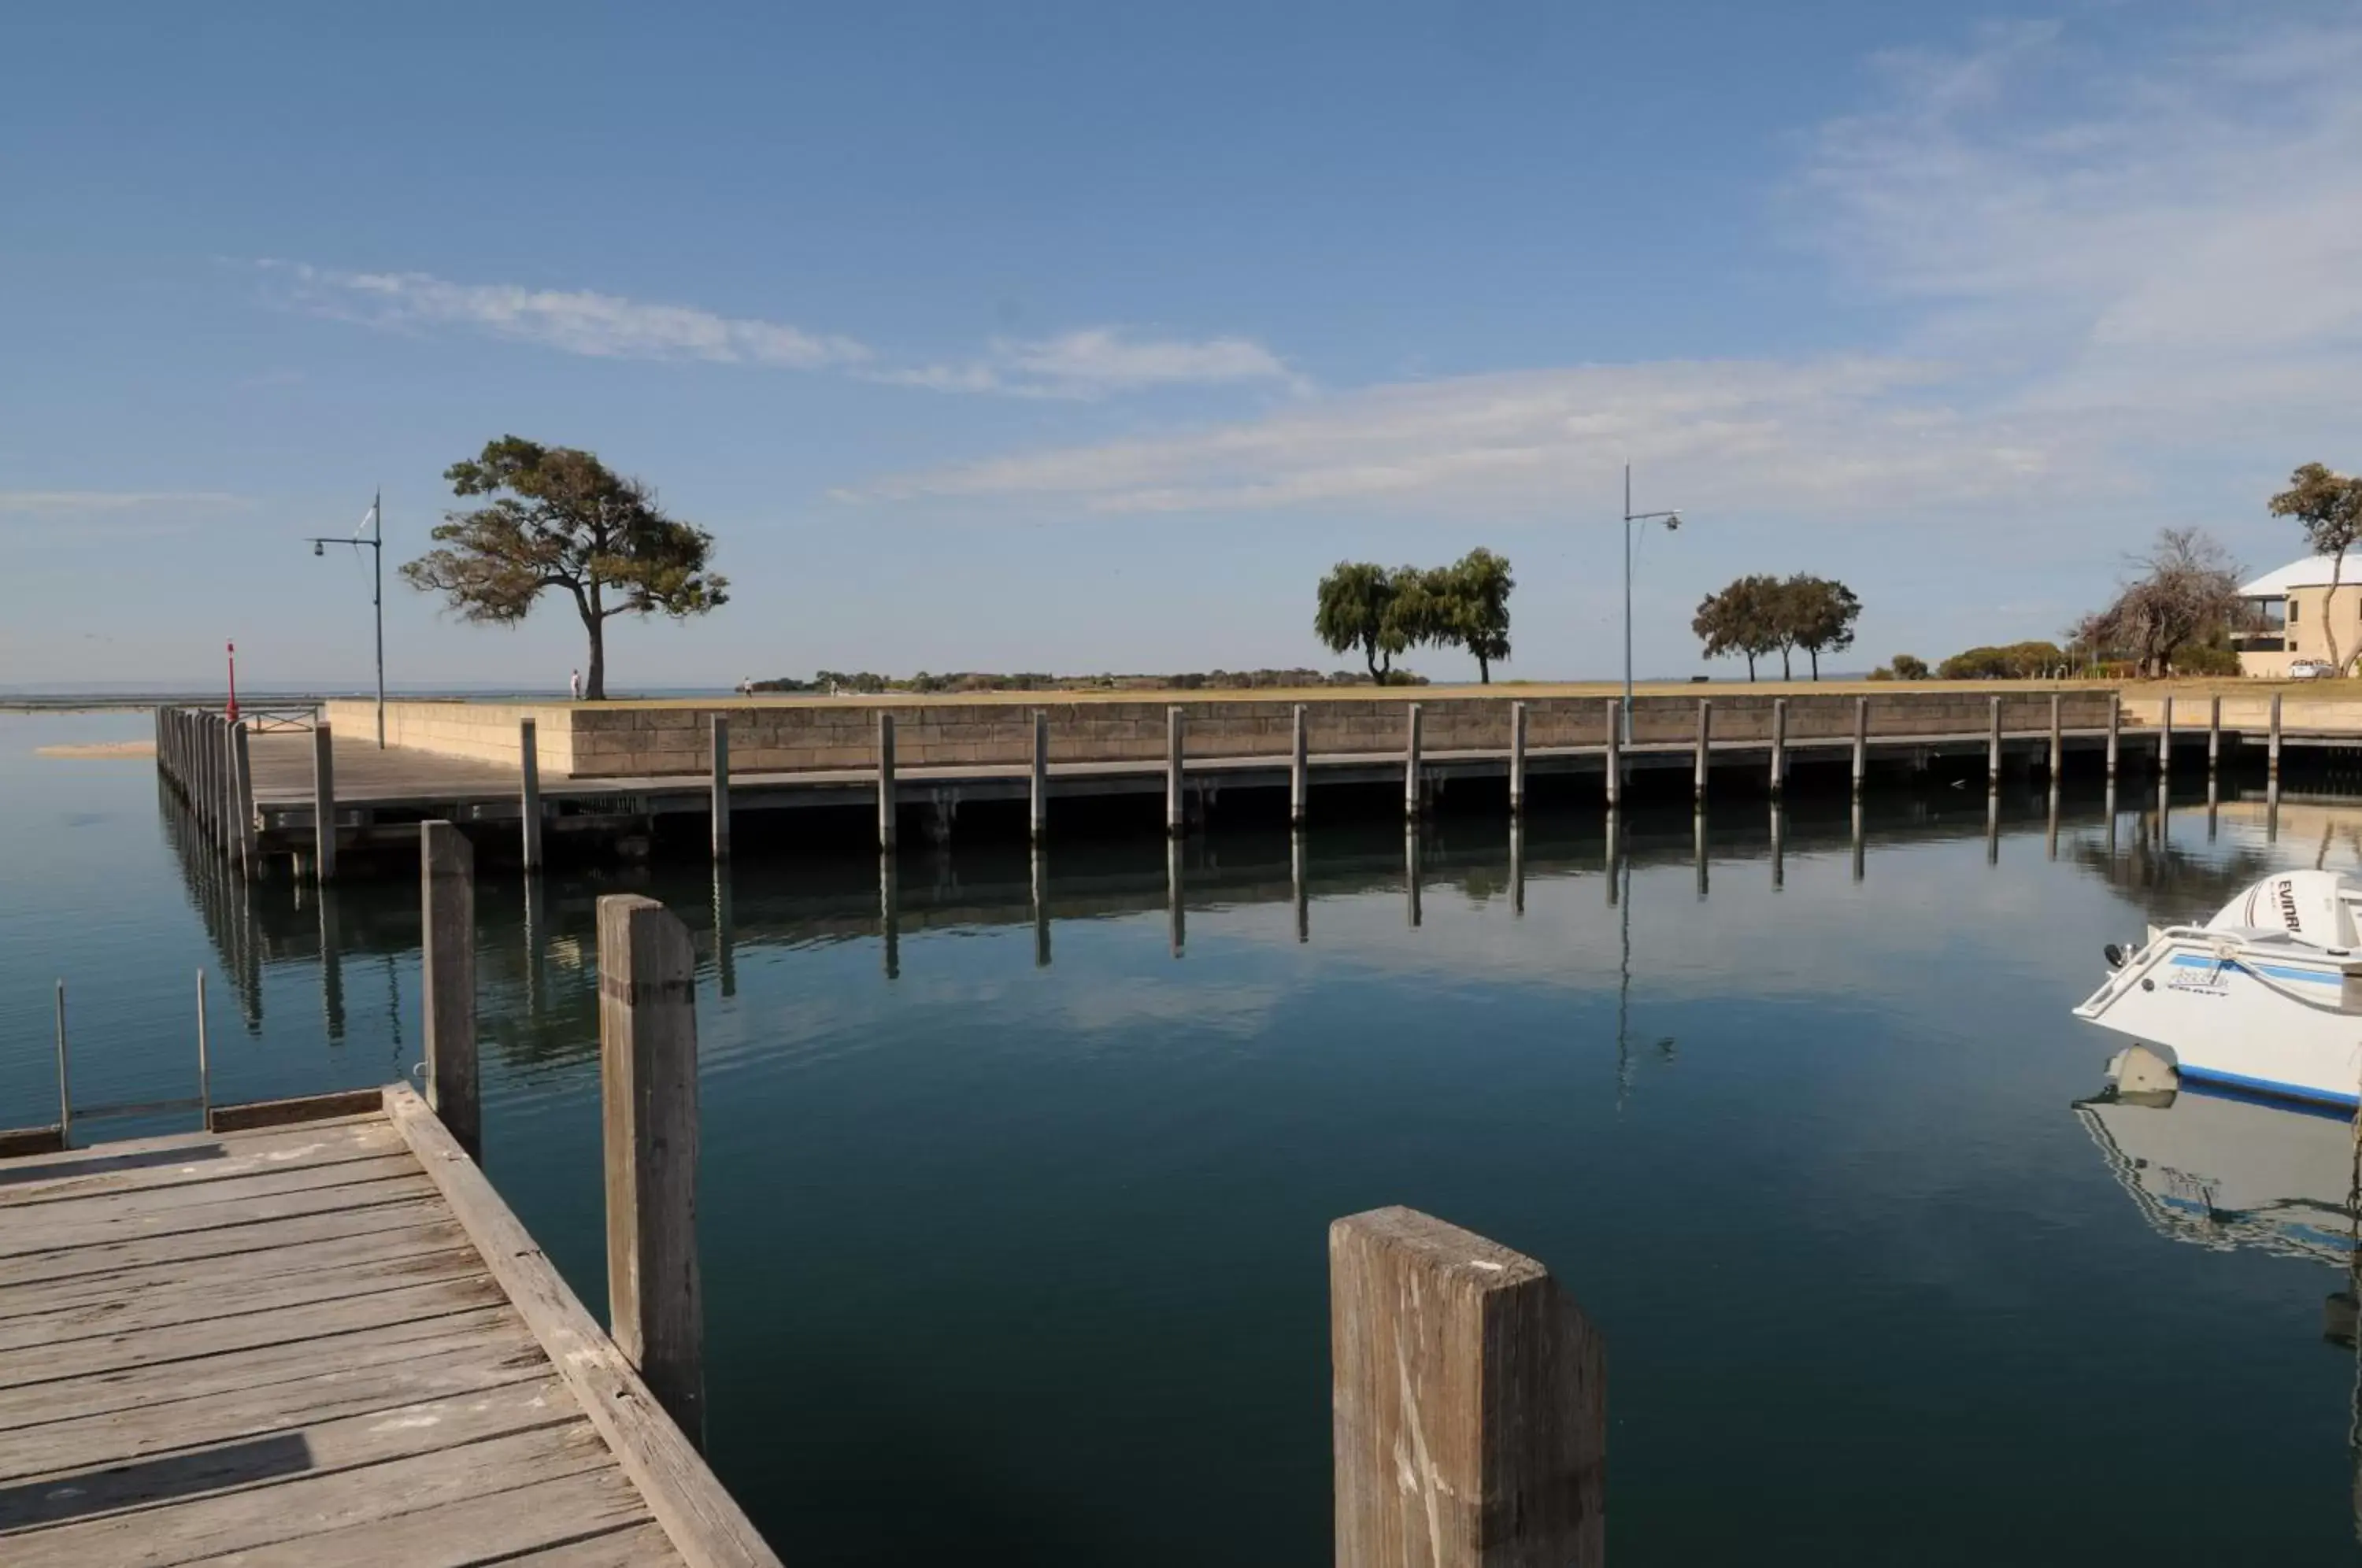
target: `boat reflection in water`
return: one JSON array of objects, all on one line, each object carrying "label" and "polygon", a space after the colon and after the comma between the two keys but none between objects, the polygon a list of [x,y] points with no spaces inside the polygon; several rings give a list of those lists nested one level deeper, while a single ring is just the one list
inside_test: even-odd
[{"label": "boat reflection in water", "polygon": [[[2114,1173],[2154,1230],[2170,1239],[2220,1250],[2250,1247],[2346,1267],[2355,1251],[2354,1138],[2351,1118],[2339,1110],[2184,1088],[2140,1088],[2144,1083],[2172,1084],[2169,1071],[2145,1077],[2136,1060],[2125,1067],[2117,1086],[2074,1107]],[[2146,1056],[2136,1049],[2119,1058]]]}]

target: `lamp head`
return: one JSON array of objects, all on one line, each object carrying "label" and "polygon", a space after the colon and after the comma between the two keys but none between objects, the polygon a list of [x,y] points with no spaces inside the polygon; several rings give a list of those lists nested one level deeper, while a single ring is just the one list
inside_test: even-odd
[{"label": "lamp head", "polygon": [[324,542],[315,539],[315,558],[324,557],[325,553]]},{"label": "lamp head", "polygon": [[1678,512],[1669,513],[1665,521],[1665,525],[1669,532],[1678,530],[1681,525],[1682,519]]}]

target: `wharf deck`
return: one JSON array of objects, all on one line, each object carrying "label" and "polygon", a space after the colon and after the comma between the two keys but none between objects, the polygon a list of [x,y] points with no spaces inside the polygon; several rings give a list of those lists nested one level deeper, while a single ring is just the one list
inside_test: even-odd
[{"label": "wharf deck", "polygon": [[0,1562],[16,1568],[95,1564],[534,1564],[536,1568],[777,1562],[720,1485],[422,1099],[396,1085],[380,1112],[246,1132],[174,1136],[0,1161]]}]

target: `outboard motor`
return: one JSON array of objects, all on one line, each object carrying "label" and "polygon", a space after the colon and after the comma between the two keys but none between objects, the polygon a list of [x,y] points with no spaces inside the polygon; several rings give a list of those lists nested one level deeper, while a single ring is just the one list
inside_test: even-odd
[{"label": "outboard motor", "polygon": [[2356,944],[2355,904],[2362,901],[2362,885],[2336,873],[2315,870],[2279,872],[2260,880],[2226,904],[2205,926],[2209,931],[2281,931],[2294,940],[2321,948],[2349,948]]}]

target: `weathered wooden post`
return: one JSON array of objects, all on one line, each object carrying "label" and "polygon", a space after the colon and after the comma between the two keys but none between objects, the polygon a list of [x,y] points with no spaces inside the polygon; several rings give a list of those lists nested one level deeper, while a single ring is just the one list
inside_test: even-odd
[{"label": "weathered wooden post", "polygon": [[710,718],[712,857],[717,861],[727,860],[731,854],[731,823],[729,723],[726,714],[715,713]]},{"label": "weathered wooden post", "polygon": [[1702,698],[1698,703],[1694,758],[1694,801],[1702,804],[1706,799],[1708,787],[1711,725],[1711,701]]},{"label": "weathered wooden post", "polygon": [[[1509,703],[1509,759],[1508,778],[1509,806],[1513,817],[1524,810],[1526,788],[1527,707],[1521,701]],[[1613,783],[1609,787],[1611,802],[1613,799]]]},{"label": "weathered wooden post", "polygon": [[2062,697],[2054,691],[2049,700],[2048,740],[2047,778],[2052,789],[2057,790],[2062,771],[2063,757]]},{"label": "weathered wooden post", "polygon": [[1416,1563],[1423,1568],[1594,1568],[1604,1562],[1606,1400],[1604,1345],[1582,1312],[1537,1261],[1416,1210],[1392,1207],[1341,1219],[1330,1227],[1335,1562],[1341,1568]]},{"label": "weathered wooden post", "polygon": [[881,711],[877,716],[877,836],[880,852],[890,854],[897,846],[897,801],[894,719],[890,712]]},{"label": "weathered wooden post", "polygon": [[1296,704],[1293,709],[1290,786],[1290,822],[1292,826],[1300,826],[1306,822],[1308,792],[1308,749],[1306,704]]},{"label": "weathered wooden post", "polygon": [[325,718],[315,722],[313,733],[314,808],[315,836],[314,863],[315,878],[324,884],[337,878],[337,828],[331,724]]},{"label": "weathered wooden post", "polygon": [[421,823],[423,1037],[427,1104],[471,1159],[480,1159],[480,1117],[477,1048],[472,845],[452,823],[444,820]]},{"label": "weathered wooden post", "polygon": [[1413,702],[1406,705],[1405,779],[1405,806],[1407,817],[1415,820],[1420,812],[1422,801],[1420,753],[1421,749],[1422,712],[1421,704]]},{"label": "weathered wooden post", "polygon": [[2121,692],[2111,692],[2105,754],[2105,777],[2112,785],[2118,778],[2119,768],[2122,709]]},{"label": "weathered wooden post", "polygon": [[1029,837],[1033,844],[1040,845],[1046,836],[1048,734],[1048,718],[1045,711],[1037,710],[1032,713],[1031,756],[1029,811]]},{"label": "weathered wooden post", "polygon": [[2174,729],[2174,699],[2170,694],[2162,699],[2162,713],[2158,755],[2158,765],[2160,780],[2165,779],[2169,774]]},{"label": "weathered wooden post", "polygon": [[701,1284],[696,1237],[700,1138],[693,946],[684,923],[657,901],[638,895],[608,895],[598,902],[600,1040],[611,1337],[681,1431],[701,1449],[704,1439]]},{"label": "weathered wooden post", "polygon": [[2210,778],[2215,774],[2220,764],[2222,732],[2221,720],[2222,700],[2219,694],[2210,697],[2207,756],[2207,767]]},{"label": "weathered wooden post", "polygon": [[1166,830],[1169,835],[1178,836],[1187,832],[1184,788],[1184,758],[1186,740],[1184,710],[1178,704],[1167,708],[1166,804]]},{"label": "weathered wooden post", "polygon": [[1850,772],[1852,794],[1859,799],[1866,784],[1867,749],[1869,724],[1869,699],[1859,696],[1856,701]]},{"label": "weathered wooden post", "polygon": [[2003,769],[2002,717],[2003,713],[2002,700],[1998,695],[1989,699],[1988,764],[1988,791],[1992,792],[2000,790]]},{"label": "weathered wooden post", "polygon": [[1770,792],[1775,799],[1783,792],[1786,764],[1786,698],[1775,698],[1772,703],[1769,782]]},{"label": "weathered wooden post", "polygon": [[520,720],[521,826],[521,847],[524,867],[529,874],[542,867],[543,819],[538,775],[537,722],[528,716]]},{"label": "weathered wooden post", "polygon": [[2270,700],[2268,743],[2268,777],[2270,783],[2276,787],[2279,778],[2282,745],[2282,694],[2275,691]]},{"label": "weathered wooden post", "polygon": [[235,863],[241,875],[253,876],[260,871],[255,822],[254,796],[248,725],[243,719],[229,725],[231,836]]},{"label": "weathered wooden post", "polygon": [[1623,768],[1621,755],[1622,714],[1620,699],[1611,698],[1605,701],[1606,726],[1603,765],[1606,804],[1611,811],[1622,805]]}]

